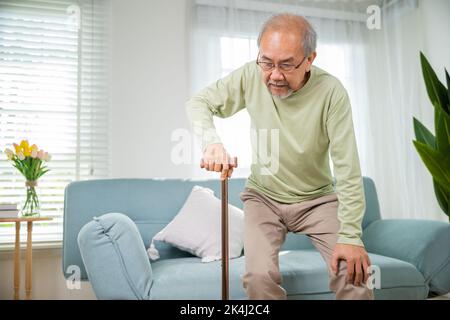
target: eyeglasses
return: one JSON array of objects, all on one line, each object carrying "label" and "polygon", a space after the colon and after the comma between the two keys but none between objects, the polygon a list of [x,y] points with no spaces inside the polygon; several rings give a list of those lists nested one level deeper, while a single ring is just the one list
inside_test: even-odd
[{"label": "eyeglasses", "polygon": [[259,59],[259,55],[258,53],[258,58],[256,61],[257,65],[259,65],[263,71],[267,71],[265,72],[271,71],[275,69],[277,66],[279,70],[285,72],[289,72],[299,68],[302,65],[306,58],[306,55],[303,59],[298,65],[284,63],[277,65],[271,62],[261,61],[257,60]]}]

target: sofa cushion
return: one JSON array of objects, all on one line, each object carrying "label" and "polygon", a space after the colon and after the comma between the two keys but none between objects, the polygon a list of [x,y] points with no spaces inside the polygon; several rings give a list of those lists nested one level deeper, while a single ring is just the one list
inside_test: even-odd
[{"label": "sofa cushion", "polygon": [[[200,258],[187,258],[167,259],[152,263],[153,275],[153,284],[150,299],[221,299],[221,261],[205,264],[201,263]],[[287,291],[288,299],[309,299],[334,298],[334,294],[328,288],[328,275],[324,261],[316,250],[290,250],[280,252],[280,269],[283,280],[283,286]],[[428,289],[422,276],[413,265],[396,259],[373,254],[369,254],[372,264],[380,266],[381,276],[381,289],[374,290],[376,299],[422,299],[427,297]],[[229,261],[230,299],[246,299],[246,295],[242,285],[241,278],[245,269],[245,256]]]},{"label": "sofa cushion", "polygon": [[[155,241],[162,241],[171,244],[180,249],[202,258],[202,262],[209,262],[221,259],[221,200],[216,197],[211,189],[198,186],[194,186],[184,205],[172,221],[154,236],[147,252],[150,258],[155,260],[160,257],[159,253],[155,246]],[[244,215],[242,210],[232,205],[228,205],[228,213],[229,227],[228,232],[229,254],[230,259],[238,257],[241,255],[244,244]]]}]

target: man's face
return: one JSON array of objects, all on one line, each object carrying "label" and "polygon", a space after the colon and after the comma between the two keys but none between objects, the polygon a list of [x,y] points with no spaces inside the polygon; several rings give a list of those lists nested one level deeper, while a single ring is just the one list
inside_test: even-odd
[{"label": "man's face", "polygon": [[[278,66],[286,64],[297,66],[305,58],[301,44],[300,35],[294,33],[268,30],[264,33],[260,43],[260,50],[259,61],[272,63]],[[272,95],[281,98],[286,98],[299,89],[304,85],[305,74],[310,71],[311,65],[315,57],[315,53],[303,61],[299,68],[288,71],[284,71],[277,67],[268,71],[261,70],[263,80]]]}]

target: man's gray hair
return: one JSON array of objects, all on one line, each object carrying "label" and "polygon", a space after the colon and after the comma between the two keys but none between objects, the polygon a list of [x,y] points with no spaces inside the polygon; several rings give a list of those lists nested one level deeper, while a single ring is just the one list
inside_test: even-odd
[{"label": "man's gray hair", "polygon": [[317,39],[317,35],[314,29],[305,17],[298,15],[287,13],[283,13],[274,15],[265,22],[258,37],[257,43],[259,48],[263,34],[268,30],[280,30],[293,29],[301,34],[302,34],[302,45],[305,57],[309,55],[316,50]]}]

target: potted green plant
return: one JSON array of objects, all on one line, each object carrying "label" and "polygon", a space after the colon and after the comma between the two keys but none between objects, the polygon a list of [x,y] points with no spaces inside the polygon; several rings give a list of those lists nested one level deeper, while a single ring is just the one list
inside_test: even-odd
[{"label": "potted green plant", "polygon": [[426,58],[422,52],[420,52],[420,57],[424,81],[428,95],[434,108],[434,112],[435,136],[418,120],[414,117],[413,121],[416,140],[413,141],[415,147],[422,160],[432,176],[435,194],[440,207],[449,218],[450,222],[450,101],[450,76],[445,68],[447,88],[440,81]]}]

